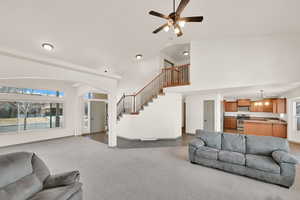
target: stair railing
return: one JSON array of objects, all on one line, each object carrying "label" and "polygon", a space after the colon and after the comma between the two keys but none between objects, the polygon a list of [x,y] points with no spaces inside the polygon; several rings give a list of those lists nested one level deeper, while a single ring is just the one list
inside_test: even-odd
[{"label": "stair railing", "polygon": [[143,88],[133,95],[123,95],[117,104],[117,116],[118,118],[124,114],[138,114],[141,109],[156,97],[161,94],[163,94],[163,88],[170,87],[188,85],[190,84],[189,79],[189,64],[186,65],[176,66],[162,69],[164,70],[159,74]]}]

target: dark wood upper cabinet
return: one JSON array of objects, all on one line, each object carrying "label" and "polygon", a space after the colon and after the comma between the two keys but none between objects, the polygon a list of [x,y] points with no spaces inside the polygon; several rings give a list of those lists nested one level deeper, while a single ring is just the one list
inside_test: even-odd
[{"label": "dark wood upper cabinet", "polygon": [[278,99],[274,99],[272,103],[273,103],[273,113],[286,113],[286,100],[285,98],[282,98]]},{"label": "dark wood upper cabinet", "polygon": [[240,105],[241,107],[244,106],[250,106],[251,102],[250,99],[238,99],[237,103],[239,107]]},{"label": "dark wood upper cabinet", "polygon": [[263,112],[273,112],[273,100],[271,99],[264,99],[263,102]]},{"label": "dark wood upper cabinet", "polygon": [[224,108],[225,112],[236,112],[238,111],[238,107],[246,106],[250,106],[249,107],[250,112],[259,112],[282,113],[286,113],[286,99],[284,98],[276,98],[278,99],[268,98],[270,99],[265,99],[256,101],[252,101],[248,99],[240,99],[236,101],[232,102],[228,102],[224,101]]},{"label": "dark wood upper cabinet", "polygon": [[230,102],[224,101],[224,108],[225,112],[237,112],[238,111],[237,102]]}]

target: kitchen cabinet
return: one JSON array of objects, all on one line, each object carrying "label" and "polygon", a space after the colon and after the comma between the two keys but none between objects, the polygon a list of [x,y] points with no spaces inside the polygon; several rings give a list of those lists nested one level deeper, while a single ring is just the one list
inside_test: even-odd
[{"label": "kitchen cabinet", "polygon": [[244,134],[262,136],[271,136],[276,137],[287,138],[287,126],[285,123],[281,123],[275,122],[276,123],[259,121],[252,120],[254,121],[249,120],[251,121],[245,121],[244,124]]},{"label": "kitchen cabinet", "polygon": [[261,136],[272,136],[272,134],[273,128],[272,123],[261,123],[251,122],[247,122],[245,123],[244,124],[244,134],[254,135]]},{"label": "kitchen cabinet", "polygon": [[238,110],[237,106],[237,102],[230,102],[224,101],[224,108],[225,112],[237,112]]},{"label": "kitchen cabinet", "polygon": [[250,99],[238,99],[237,104],[237,105],[242,107],[245,106],[250,106],[250,101],[251,103]]},{"label": "kitchen cabinet", "polygon": [[252,101],[250,105],[250,112],[264,112],[263,101]]},{"label": "kitchen cabinet", "polygon": [[285,124],[273,124],[273,136],[276,137],[287,138],[287,125]]},{"label": "kitchen cabinet", "polygon": [[224,117],[224,129],[237,129],[237,118],[235,117]]},{"label": "kitchen cabinet", "polygon": [[271,112],[272,114],[273,110],[273,100],[271,99],[264,99],[263,102],[263,112]]},{"label": "kitchen cabinet", "polygon": [[284,98],[275,98],[277,99],[271,98],[255,101],[251,101],[248,99],[239,99],[236,101],[232,102],[228,102],[224,101],[224,108],[225,112],[238,112],[238,107],[245,107],[249,106],[250,113],[251,112],[260,112],[279,113],[286,113],[286,99]]},{"label": "kitchen cabinet", "polygon": [[273,107],[273,113],[286,113],[286,100],[285,98],[281,98],[279,99],[275,99],[272,101]]}]

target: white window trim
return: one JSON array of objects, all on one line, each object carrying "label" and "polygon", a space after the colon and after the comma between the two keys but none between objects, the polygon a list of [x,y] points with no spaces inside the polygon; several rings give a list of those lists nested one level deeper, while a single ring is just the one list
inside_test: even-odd
[{"label": "white window trim", "polygon": [[59,103],[63,104],[63,122],[62,127],[50,128],[42,129],[24,130],[20,131],[18,128],[18,131],[6,132],[1,132],[0,135],[15,135],[32,133],[44,131],[54,131],[61,130],[65,129],[66,125],[66,116],[65,112],[66,108],[65,101],[65,95],[64,97],[44,96],[26,95],[18,94],[7,94],[1,93],[0,96],[0,101],[22,102],[44,103]]}]

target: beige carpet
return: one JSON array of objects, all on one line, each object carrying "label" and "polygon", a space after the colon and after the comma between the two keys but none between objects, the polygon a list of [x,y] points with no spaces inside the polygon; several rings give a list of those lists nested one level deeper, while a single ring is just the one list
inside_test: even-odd
[{"label": "beige carpet", "polygon": [[81,173],[81,180],[84,185],[84,200],[296,200],[300,199],[300,170],[299,166],[295,184],[292,188],[287,189],[274,185],[216,170],[196,165],[190,164],[187,160],[187,147],[145,148],[147,149],[112,149],[108,148],[103,144],[86,138],[78,137],[62,139],[5,148],[0,148],[0,153],[19,151],[29,151],[36,152],[48,165],[53,173],[67,171],[75,169],[79,169]]}]

